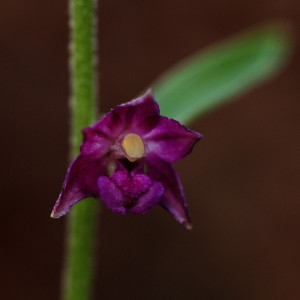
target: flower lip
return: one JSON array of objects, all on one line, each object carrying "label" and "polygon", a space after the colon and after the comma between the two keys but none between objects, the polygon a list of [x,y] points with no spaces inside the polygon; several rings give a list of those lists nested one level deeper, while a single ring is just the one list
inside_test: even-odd
[{"label": "flower lip", "polygon": [[145,150],[144,144],[141,137],[138,135],[134,133],[129,133],[124,137],[122,142],[121,144],[124,151],[129,161],[133,162],[140,158],[144,156]]}]

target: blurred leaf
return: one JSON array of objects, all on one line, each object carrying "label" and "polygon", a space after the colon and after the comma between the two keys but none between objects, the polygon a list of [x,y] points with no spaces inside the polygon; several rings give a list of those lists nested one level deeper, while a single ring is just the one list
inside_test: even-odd
[{"label": "blurred leaf", "polygon": [[162,115],[176,119],[185,124],[210,110],[231,100],[236,96],[254,87],[260,82],[269,78],[281,68],[286,60],[289,52],[289,40],[285,31],[279,26],[271,26],[248,32],[193,56],[185,60],[171,69],[153,84],[153,90],[155,97],[159,103]]}]

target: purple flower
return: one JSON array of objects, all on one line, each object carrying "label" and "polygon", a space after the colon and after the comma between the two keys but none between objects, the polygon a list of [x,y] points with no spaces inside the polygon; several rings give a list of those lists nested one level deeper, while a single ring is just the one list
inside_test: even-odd
[{"label": "purple flower", "polygon": [[184,224],[187,228],[191,228],[190,217],[179,176],[170,163],[181,159],[190,153],[195,143],[200,139],[201,135],[188,129],[176,121],[160,115],[158,105],[153,98],[152,93],[148,92],[143,96],[114,108],[99,121],[83,130],[84,137],[79,156],[72,162],[67,172],[60,195],[53,209],[51,217],[57,218],[67,213],[74,204],[84,198],[92,196],[101,199],[106,206],[115,213],[124,214],[132,213],[143,214],[159,204],[172,214],[178,222]]}]

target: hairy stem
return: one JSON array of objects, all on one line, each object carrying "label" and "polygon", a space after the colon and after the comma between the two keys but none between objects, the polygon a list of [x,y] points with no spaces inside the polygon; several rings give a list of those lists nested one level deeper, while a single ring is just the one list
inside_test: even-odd
[{"label": "hairy stem", "polygon": [[[82,138],[81,129],[93,123],[96,117],[96,76],[95,65],[96,61],[95,54],[95,15],[96,5],[95,0],[70,0],[70,33],[71,37],[70,46],[70,61],[71,91],[72,95],[71,100],[71,156],[72,160],[78,153]],[[72,209],[68,216],[67,239],[64,275],[64,281],[62,295],[62,300],[86,300],[91,299],[94,269],[95,232],[96,232],[98,204],[95,199],[87,199],[75,205]]]}]

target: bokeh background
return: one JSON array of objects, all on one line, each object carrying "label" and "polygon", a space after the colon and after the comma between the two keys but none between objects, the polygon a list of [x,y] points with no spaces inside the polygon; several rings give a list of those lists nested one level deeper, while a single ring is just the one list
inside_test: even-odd
[{"label": "bokeh background", "polygon": [[[101,205],[97,252],[98,256],[95,299],[194,299],[267,300],[300,299],[300,232],[299,180],[300,176],[300,111],[299,86],[300,54],[298,44],[300,21],[299,0],[226,0],[199,1],[195,0],[110,1],[100,0],[98,7],[99,13],[100,99],[103,112],[120,103],[134,98],[160,74],[176,62],[186,56],[250,27],[279,19],[289,23],[294,31],[295,49],[288,66],[274,79],[194,123],[189,127],[204,134],[204,138],[196,147],[191,156],[176,165],[183,181],[194,226],[193,231],[188,231],[174,221],[160,206],[145,216],[119,216],[108,211]],[[54,221],[48,217],[60,190],[67,166],[68,154],[68,31],[68,5],[66,1],[5,1],[1,3],[0,19],[1,145],[1,198],[0,299],[44,299],[59,299],[66,217]]]}]

